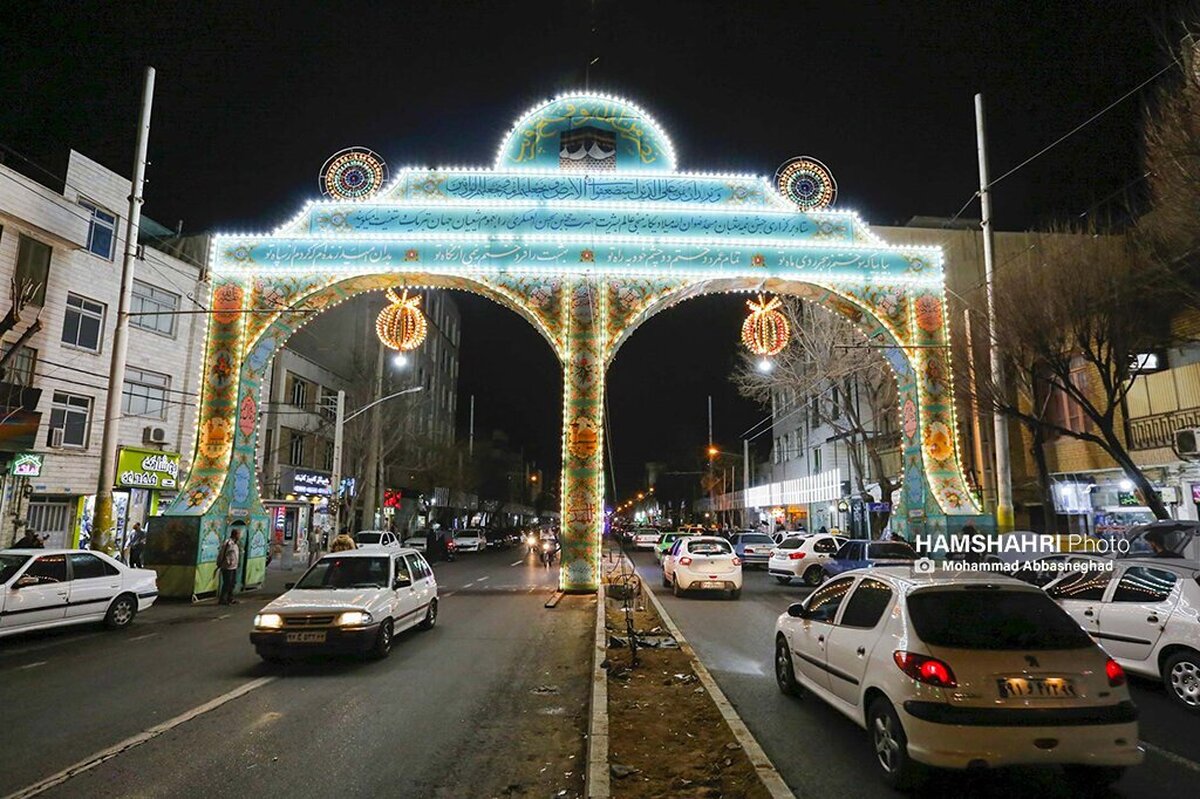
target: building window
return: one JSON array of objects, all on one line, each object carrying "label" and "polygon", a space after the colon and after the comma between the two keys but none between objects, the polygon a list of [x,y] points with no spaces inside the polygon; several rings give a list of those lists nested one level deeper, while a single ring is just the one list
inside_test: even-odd
[{"label": "building window", "polygon": [[105,309],[104,305],[73,294],[68,294],[62,334],[62,343],[99,353],[104,321]]},{"label": "building window", "polygon": [[160,289],[142,281],[134,279],[132,288],[130,324],[135,327],[168,336],[174,336],[176,318],[173,314],[178,311],[180,298],[177,294]]},{"label": "building window", "polygon": [[821,451],[820,447],[813,448],[813,465],[812,474],[817,474],[821,472]]},{"label": "building window", "polygon": [[273,450],[274,438],[274,428],[267,428],[265,431],[263,449],[263,460],[267,465],[275,461],[275,454]]},{"label": "building window", "polygon": [[325,443],[323,459],[323,469],[332,472],[334,467],[334,446],[333,442],[327,441]]},{"label": "building window", "polygon": [[89,251],[108,260],[112,260],[114,255],[115,243],[116,219],[115,215],[87,200],[80,198],[78,204],[90,212],[90,217],[87,247]]},{"label": "building window", "polygon": [[291,383],[289,394],[291,404],[298,407],[305,407],[309,404],[310,390],[310,383],[307,381],[293,374],[289,374],[289,379]]},{"label": "building window", "polygon": [[318,411],[321,416],[329,420],[333,420],[336,418],[338,390],[324,387],[320,387],[319,391],[320,397]]},{"label": "building window", "polygon": [[123,412],[128,415],[163,419],[167,417],[168,394],[171,378],[167,375],[130,367],[126,372],[123,394]]},{"label": "building window", "polygon": [[56,436],[54,431],[61,430],[61,447],[87,448],[88,431],[92,401],[90,397],[62,392],[53,392],[47,445],[54,446]]},{"label": "building window", "polygon": [[304,466],[305,444],[305,437],[303,432],[293,430],[289,432],[290,436],[289,443],[289,465],[300,466]]},{"label": "building window", "polygon": [[52,251],[51,247],[31,237],[21,234],[18,241],[18,251],[15,278],[17,285],[23,290],[25,286],[36,286],[29,300],[32,305],[43,306],[44,302]]},{"label": "building window", "polygon": [[813,427],[821,425],[820,399],[819,394],[814,394],[811,400],[811,414],[813,422]]},{"label": "building window", "polygon": [[[35,374],[37,359],[37,350],[27,346],[22,346],[13,356],[4,369],[0,378],[5,382],[25,387],[32,387]],[[10,350],[12,345],[4,345],[5,354]]]}]

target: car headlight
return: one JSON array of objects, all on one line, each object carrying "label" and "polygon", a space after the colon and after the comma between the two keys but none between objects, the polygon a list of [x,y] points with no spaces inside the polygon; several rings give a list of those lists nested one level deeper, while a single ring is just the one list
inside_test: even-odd
[{"label": "car headlight", "polygon": [[369,624],[373,621],[373,617],[369,612],[363,611],[348,611],[340,614],[337,618],[335,622],[337,626],[361,626]]},{"label": "car headlight", "polygon": [[253,624],[256,628],[265,629],[280,629],[283,625],[283,619],[281,615],[274,613],[256,614]]}]

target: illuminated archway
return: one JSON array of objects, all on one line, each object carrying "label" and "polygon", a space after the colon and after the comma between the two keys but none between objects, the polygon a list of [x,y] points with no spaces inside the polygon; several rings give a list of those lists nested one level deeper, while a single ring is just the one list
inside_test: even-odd
[{"label": "illuminated archway", "polygon": [[599,580],[599,542],[603,519],[603,398],[606,367],[625,338],[647,317],[695,293],[758,288],[806,296],[844,314],[881,342],[901,381],[901,426],[905,444],[904,491],[893,526],[943,531],[948,517],[977,517],[980,510],[963,477],[957,445],[940,249],[890,246],[876,237],[854,213],[828,210],[801,212],[766,179],[758,176],[678,172],[671,140],[650,116],[633,104],[611,97],[573,95],[558,98],[527,112],[504,138],[493,168],[401,169],[388,186],[360,199],[309,202],[296,217],[270,234],[217,236],[211,253],[212,307],[205,353],[195,456],[188,480],[167,516],[192,520],[198,529],[195,591],[210,590],[217,543],[235,520],[250,526],[250,561],[260,567],[266,551],[266,519],[254,485],[254,439],[262,373],[275,350],[310,311],[326,308],[355,293],[395,285],[459,288],[481,293],[518,312],[549,341],[563,367],[562,586],[566,590],[594,590]]}]

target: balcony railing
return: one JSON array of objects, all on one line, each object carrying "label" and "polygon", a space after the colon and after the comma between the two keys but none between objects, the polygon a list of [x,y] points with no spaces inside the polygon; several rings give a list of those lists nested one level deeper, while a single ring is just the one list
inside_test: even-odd
[{"label": "balcony railing", "polygon": [[1168,448],[1173,446],[1175,431],[1185,428],[1200,428],[1200,408],[1193,408],[1173,412],[1129,419],[1129,445],[1132,450],[1142,450],[1158,448]]}]

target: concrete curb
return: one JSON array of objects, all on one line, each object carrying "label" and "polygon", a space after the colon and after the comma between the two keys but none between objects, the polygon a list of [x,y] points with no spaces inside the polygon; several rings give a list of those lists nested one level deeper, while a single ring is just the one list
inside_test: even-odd
[{"label": "concrete curb", "polygon": [[694,670],[701,683],[708,692],[738,742],[746,753],[765,788],[774,799],[796,799],[794,795],[715,681],[646,581],[642,581],[643,587],[663,622],[690,659]]},{"label": "concrete curb", "polygon": [[607,670],[601,667],[607,656],[607,645],[605,587],[601,582],[596,594],[597,603],[592,675],[592,687],[589,708],[587,759],[585,775],[585,796],[589,799],[610,799],[611,791],[608,757],[609,749],[609,718],[607,702]]}]

